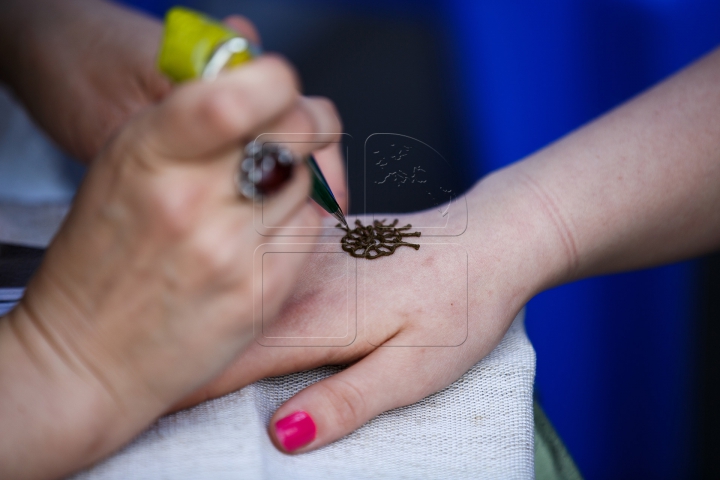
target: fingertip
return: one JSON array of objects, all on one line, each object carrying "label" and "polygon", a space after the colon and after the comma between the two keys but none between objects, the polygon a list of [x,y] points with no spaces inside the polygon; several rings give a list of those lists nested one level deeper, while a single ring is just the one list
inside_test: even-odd
[{"label": "fingertip", "polygon": [[[302,453],[320,448],[345,436],[361,426],[368,420],[366,416],[369,411],[361,387],[333,376],[309,387],[290,399],[276,411],[271,420],[270,433],[276,446],[282,451],[288,453]],[[312,439],[307,432],[312,429]],[[293,430],[297,423],[298,433]],[[295,416],[301,411],[303,416]]]},{"label": "fingertip", "polygon": [[343,128],[342,120],[336,106],[333,101],[326,97],[316,96],[307,96],[305,98],[312,102],[316,102],[324,112],[328,116],[332,118],[336,122],[332,127],[332,132],[337,132],[338,136],[342,132]]},{"label": "fingertip", "polygon": [[311,415],[307,412],[302,410],[297,410],[279,419],[271,424],[270,435],[276,447],[280,450],[286,453],[298,453],[302,449],[306,449],[317,438],[317,427],[315,422]]},{"label": "fingertip", "polygon": [[240,34],[245,38],[258,45],[261,45],[261,39],[256,27],[248,18],[240,15],[233,14],[226,17],[223,21],[225,24]]},{"label": "fingertip", "polygon": [[325,143],[335,143],[339,141],[342,134],[342,124],[338,113],[333,102],[326,98],[322,97],[301,97],[300,102],[301,106],[308,115],[313,123],[313,130],[317,132],[318,140]]}]

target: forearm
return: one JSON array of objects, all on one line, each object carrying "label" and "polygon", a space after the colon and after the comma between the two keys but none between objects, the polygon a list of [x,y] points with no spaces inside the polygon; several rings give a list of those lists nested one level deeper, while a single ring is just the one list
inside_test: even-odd
[{"label": "forearm", "polygon": [[38,125],[62,148],[79,160],[89,162],[128,119],[141,110],[163,98],[171,87],[156,67],[156,56],[162,32],[162,24],[155,19],[104,0],[8,0],[0,3],[0,80],[11,88]]},{"label": "forearm", "polygon": [[19,308],[0,320],[0,422],[3,433],[0,437],[0,478],[56,478],[86,465],[109,451],[116,435],[115,425],[121,416],[114,412],[113,400],[85,367],[74,358],[62,358],[58,356],[59,345],[52,345]]},{"label": "forearm", "polygon": [[496,180],[508,185],[519,197],[510,217],[539,226],[539,241],[529,237],[527,247],[532,256],[548,258],[548,271],[539,281],[541,288],[588,276],[664,264],[702,254],[720,246],[720,49],[638,97],[526,159],[495,174]]},{"label": "forearm", "polygon": [[43,30],[81,15],[83,6],[98,4],[98,0],[6,0],[0,3],[0,80],[15,89],[19,88],[27,69],[32,69],[35,59],[31,58],[38,47],[39,35]]}]

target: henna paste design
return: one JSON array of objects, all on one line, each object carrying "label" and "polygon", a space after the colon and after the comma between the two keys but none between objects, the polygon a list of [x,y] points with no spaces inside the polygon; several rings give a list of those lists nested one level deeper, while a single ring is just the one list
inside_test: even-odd
[{"label": "henna paste design", "polygon": [[391,225],[384,225],[385,220],[380,221],[375,220],[372,225],[365,226],[357,219],[355,223],[357,228],[351,230],[341,224],[336,225],[347,233],[341,240],[343,250],[356,258],[365,258],[370,260],[385,256],[392,255],[399,246],[409,246],[419,251],[420,245],[403,241],[403,237],[419,237],[422,232],[402,233],[413,227],[409,224],[403,227],[396,227],[399,219],[395,219]]}]

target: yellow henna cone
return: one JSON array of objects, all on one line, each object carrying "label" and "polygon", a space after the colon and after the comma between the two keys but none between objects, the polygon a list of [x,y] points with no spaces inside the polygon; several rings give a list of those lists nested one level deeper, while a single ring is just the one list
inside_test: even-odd
[{"label": "yellow henna cone", "polygon": [[[212,19],[198,12],[182,7],[173,7],[168,12],[165,19],[165,27],[158,60],[159,69],[175,82],[181,82],[201,77],[209,61],[220,45],[232,39],[239,37],[238,33],[223,24]],[[254,57],[248,42],[248,47],[244,50],[233,54],[224,66],[231,67],[247,62]]]}]

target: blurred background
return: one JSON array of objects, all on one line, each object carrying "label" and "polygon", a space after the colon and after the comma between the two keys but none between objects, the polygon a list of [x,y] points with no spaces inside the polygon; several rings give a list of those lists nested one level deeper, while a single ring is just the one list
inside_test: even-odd
[{"label": "blurred background", "polygon": [[[449,164],[442,185],[462,193],[486,173],[523,157],[628,99],[720,44],[720,3],[716,0],[453,0],[420,2],[407,0],[123,0],[157,17],[177,3],[221,17],[235,12],[244,15],[256,23],[266,49],[283,53],[298,67],[306,93],[327,96],[336,103],[352,141],[347,150],[352,214],[367,208],[363,180],[363,143],[372,133],[391,132],[419,139],[437,151]],[[691,262],[578,282],[540,294],[528,306],[527,329],[537,353],[536,395],[587,479],[631,479],[720,478],[720,381],[720,256],[714,255]],[[83,173],[48,143],[35,143],[33,152],[0,151],[0,159],[36,157],[45,159],[42,168],[17,161],[0,161],[0,195],[24,196],[26,201],[56,201],[70,198]],[[410,196],[398,211],[425,207]],[[0,123],[0,136],[9,137],[18,134]],[[0,95],[0,108],[10,100]]]}]

